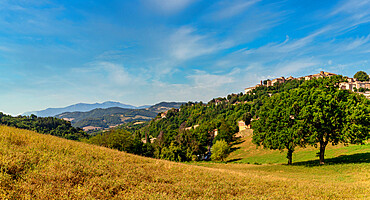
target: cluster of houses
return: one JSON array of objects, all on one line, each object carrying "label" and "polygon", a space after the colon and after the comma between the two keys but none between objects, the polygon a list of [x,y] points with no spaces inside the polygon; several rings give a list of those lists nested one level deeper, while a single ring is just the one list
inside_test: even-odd
[{"label": "cluster of houses", "polygon": [[247,93],[256,88],[261,86],[265,86],[269,87],[274,85],[276,83],[283,83],[290,80],[310,80],[314,78],[327,77],[333,76],[338,74],[336,74],[322,71],[319,72],[321,73],[306,76],[302,77],[295,78],[291,76],[287,78],[282,77],[276,78],[272,80],[266,80],[265,84],[264,85],[262,79],[260,83],[255,86],[247,88],[245,88],[245,93]]},{"label": "cluster of houses", "polygon": [[353,90],[363,88],[366,89],[370,89],[370,81],[358,81],[357,79],[353,78],[347,78],[347,82],[343,82],[339,84],[339,88],[345,90],[350,90],[355,91]]},{"label": "cluster of houses", "polygon": [[[282,77],[271,80],[266,80],[264,84],[262,80],[261,79],[261,83],[256,85],[256,86],[245,88],[245,93],[247,93],[256,88],[261,86],[265,86],[269,87],[274,85],[276,83],[283,83],[290,80],[310,80],[314,78],[327,77],[338,75],[333,73],[321,71],[320,73],[306,76],[297,78],[295,78],[291,76],[287,78]],[[370,90],[370,81],[358,81],[357,79],[353,78],[347,78],[347,81],[339,84],[339,88],[343,90],[349,90],[360,93],[364,95],[368,98],[370,98],[370,93],[369,91],[361,92],[357,91],[361,88],[363,88],[366,90]]]}]

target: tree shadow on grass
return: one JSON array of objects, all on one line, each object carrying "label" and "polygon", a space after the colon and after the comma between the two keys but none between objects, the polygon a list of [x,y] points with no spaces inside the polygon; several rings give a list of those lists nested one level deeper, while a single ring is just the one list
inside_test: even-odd
[{"label": "tree shadow on grass", "polygon": [[239,161],[243,159],[241,158],[237,158],[235,159],[228,160],[225,162],[229,163]]},{"label": "tree shadow on grass", "polygon": [[242,137],[234,137],[232,143],[233,146],[236,145],[243,143],[245,140],[244,141]]},{"label": "tree shadow on grass", "polygon": [[[325,159],[325,165],[347,164],[369,163],[370,163],[370,153],[356,153],[358,154],[347,155],[343,155],[333,158]],[[312,167],[316,166],[320,166],[319,161],[317,158],[316,160],[314,160],[299,162],[293,163],[293,165],[302,166]]]}]

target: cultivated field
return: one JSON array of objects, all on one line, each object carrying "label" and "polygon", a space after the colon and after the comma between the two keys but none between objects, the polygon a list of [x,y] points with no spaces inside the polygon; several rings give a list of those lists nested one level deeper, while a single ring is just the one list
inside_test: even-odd
[{"label": "cultivated field", "polygon": [[361,162],[353,163],[335,164],[324,166],[307,165],[303,162],[301,165],[289,166],[278,164],[255,165],[249,164],[196,163],[201,166],[170,162],[137,156],[105,148],[67,140],[47,135],[43,135],[28,131],[0,126],[0,198],[5,199],[366,199],[370,198],[370,167],[368,155]]}]

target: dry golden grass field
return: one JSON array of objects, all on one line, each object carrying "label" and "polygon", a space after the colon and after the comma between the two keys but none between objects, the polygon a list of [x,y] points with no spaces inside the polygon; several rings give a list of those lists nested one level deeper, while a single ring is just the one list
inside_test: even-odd
[{"label": "dry golden grass field", "polygon": [[67,140],[47,135],[42,135],[35,132],[0,126],[0,199],[7,199],[370,199],[370,165],[368,161],[349,163],[335,164],[323,166],[314,166],[298,165],[288,166],[280,164],[265,164],[259,165],[235,163],[197,163],[185,164],[147,158],[92,145]]}]

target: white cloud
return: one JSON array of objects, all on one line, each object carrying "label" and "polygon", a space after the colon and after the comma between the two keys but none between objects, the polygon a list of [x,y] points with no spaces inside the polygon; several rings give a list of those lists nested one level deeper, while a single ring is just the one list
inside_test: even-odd
[{"label": "white cloud", "polygon": [[0,46],[0,51],[9,52],[13,51],[14,50],[10,48],[5,46]]},{"label": "white cloud", "polygon": [[[309,68],[312,68],[320,64],[319,63],[311,60],[305,59],[303,60],[295,60],[295,61],[279,63],[275,68],[275,70],[274,74],[277,76],[289,76],[295,74],[295,73],[303,71]],[[316,70],[311,70],[314,71]]]},{"label": "white cloud", "polygon": [[207,102],[213,98],[220,96],[224,96],[230,93],[230,86],[237,85],[238,89],[237,88],[236,92],[240,92],[242,90],[243,86],[236,84],[236,78],[239,74],[240,70],[236,69],[228,73],[213,74],[205,71],[199,70],[194,70],[194,74],[186,76],[188,83],[179,84],[175,84],[156,80],[151,81],[149,86],[144,89],[146,91],[145,95],[151,96],[152,101],[202,101]]},{"label": "white cloud", "polygon": [[232,17],[237,15],[241,13],[261,0],[251,0],[243,1],[239,0],[237,1],[223,1],[217,4],[217,11],[211,15],[212,18],[218,20]]},{"label": "white cloud", "polygon": [[342,49],[347,51],[356,49],[364,45],[364,44],[368,44],[368,43],[370,39],[370,33],[366,38],[365,36],[354,39],[344,44],[343,43],[344,49]]},{"label": "white cloud", "polygon": [[132,77],[136,77],[131,74],[120,64],[113,63],[111,62],[99,61],[88,64],[88,67],[76,68],[72,69],[72,74],[77,74],[83,79],[89,82],[95,82],[96,87],[109,87],[109,85],[116,87],[121,86],[128,86],[132,84],[137,81]]},{"label": "white cloud", "polygon": [[227,74],[221,75],[211,74],[204,71],[199,70],[195,70],[196,73],[192,75],[188,76],[188,78],[192,80],[193,86],[196,88],[201,88],[216,89],[226,84],[229,84],[235,82],[235,80],[232,76],[236,73],[234,72],[232,72]]},{"label": "white cloud", "polygon": [[342,16],[342,17],[338,22],[334,23],[333,24],[333,25],[338,33],[342,32],[343,33],[352,29],[355,28],[360,25],[365,24],[370,22],[370,0],[345,0],[339,2],[326,17],[331,17]]},{"label": "white cloud", "polygon": [[179,60],[185,60],[193,58],[204,55],[213,53],[226,48],[232,46],[231,42],[221,42],[211,41],[210,37],[205,35],[195,34],[196,30],[191,27],[180,27],[170,38],[170,46],[171,44],[170,52],[173,57]]},{"label": "white cloud", "polygon": [[246,50],[243,52],[246,54],[250,54],[257,53],[261,54],[272,53],[288,53],[293,51],[297,51],[299,49],[305,48],[313,42],[316,37],[330,30],[330,29],[331,28],[328,27],[321,29],[310,34],[305,37],[295,40],[291,40],[287,35],[285,41],[281,43],[277,44],[275,43],[271,43],[256,49]]},{"label": "white cloud", "polygon": [[359,19],[367,16],[370,14],[368,9],[370,8],[370,0],[347,0],[339,3],[332,11],[329,15],[336,15],[342,13],[352,14],[354,18],[355,18]]},{"label": "white cloud", "polygon": [[195,2],[195,0],[165,0],[167,1],[159,0],[148,0],[145,2],[149,3],[149,7],[157,9],[160,12],[164,14],[173,14],[181,11],[187,7],[191,4]]}]

